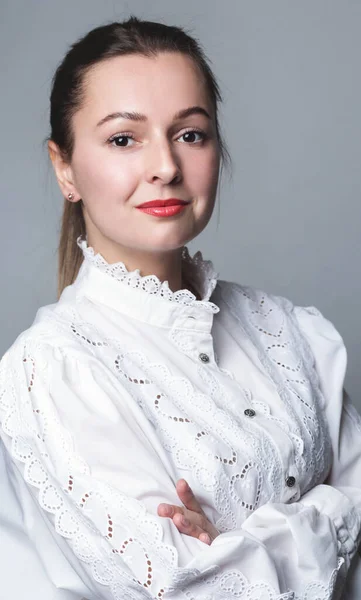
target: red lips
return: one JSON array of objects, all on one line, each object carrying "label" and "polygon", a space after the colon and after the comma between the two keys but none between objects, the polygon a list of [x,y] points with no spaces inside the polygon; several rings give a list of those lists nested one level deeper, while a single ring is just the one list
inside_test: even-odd
[{"label": "red lips", "polygon": [[186,201],[175,198],[169,198],[171,199],[163,200],[155,200],[149,201],[137,206],[137,208],[160,207],[171,206],[184,205],[189,203]]}]

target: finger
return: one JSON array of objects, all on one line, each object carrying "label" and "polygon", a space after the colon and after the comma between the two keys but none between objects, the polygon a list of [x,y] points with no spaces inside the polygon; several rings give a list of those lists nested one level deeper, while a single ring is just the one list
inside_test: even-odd
[{"label": "finger", "polygon": [[187,509],[191,510],[196,513],[204,515],[203,511],[200,504],[195,497],[192,490],[188,484],[185,479],[180,479],[176,485],[176,490],[179,497]]},{"label": "finger", "polygon": [[[186,530],[189,531],[190,522],[197,527],[197,531],[206,532],[210,526],[205,520],[203,516],[193,512],[189,510],[175,505],[171,505],[166,503],[162,503],[158,505],[158,515],[162,517],[167,517],[172,518],[176,515],[180,515],[182,516],[177,518],[174,523],[184,528],[185,526],[189,529]],[[208,538],[209,537],[207,533],[205,533],[205,537]],[[181,520],[183,516],[187,521]],[[203,540],[206,542],[207,539]]]},{"label": "finger", "polygon": [[[199,513],[186,508],[182,511],[177,511],[178,514],[182,514],[182,516],[193,524],[197,528],[196,530],[199,534],[199,532],[203,532],[210,537],[210,544],[219,534],[219,532],[209,519],[207,517],[202,509]],[[177,516],[175,520],[173,516],[173,521],[181,523],[181,517]],[[184,528],[184,522],[183,525]]]},{"label": "finger", "polygon": [[205,535],[208,536],[208,535],[200,526],[181,515],[178,513],[173,517],[173,521],[177,528],[180,532],[192,537],[199,539]]},{"label": "finger", "polygon": [[199,537],[199,540],[207,544],[208,545],[210,545],[212,540],[211,539],[209,535],[210,534],[205,533],[201,533]]},{"label": "finger", "polygon": [[178,506],[165,503],[160,503],[157,510],[159,516],[173,518],[174,515],[178,513],[180,514],[184,514],[184,510],[183,507]]}]

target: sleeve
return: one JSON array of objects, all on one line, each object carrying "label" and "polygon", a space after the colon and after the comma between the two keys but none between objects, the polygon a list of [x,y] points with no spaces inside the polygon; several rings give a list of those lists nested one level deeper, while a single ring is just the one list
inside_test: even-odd
[{"label": "sleeve", "polygon": [[1,594],[3,598],[12,598],[17,599],[29,597],[39,600],[82,600],[89,591],[66,559],[61,548],[54,539],[28,490],[25,482],[15,466],[10,459],[0,439],[0,472],[1,490],[0,513],[0,558]]},{"label": "sleeve", "polygon": [[[325,402],[325,411],[331,440],[333,455],[332,467],[325,484],[312,490],[302,498],[302,502],[314,504],[321,511],[327,507],[336,527],[341,551],[348,566],[354,556],[354,564],[359,564],[360,560],[359,556],[355,556],[356,551],[360,552],[361,504],[361,418],[344,387],[347,359],[347,353],[341,336],[332,323],[322,315],[320,311],[313,307],[304,308],[296,307],[295,314],[302,332],[309,344],[314,357],[315,368],[318,375],[319,383]],[[352,569],[353,574],[359,581],[357,598],[361,596],[361,567]]]},{"label": "sleeve", "polygon": [[[162,448],[150,448],[145,430],[137,426],[134,409],[118,381],[108,381],[104,373],[100,377],[91,359],[74,354],[66,359],[61,349],[41,348],[29,342],[16,344],[4,357],[0,369],[0,404],[3,442],[8,456],[6,461],[21,472],[27,492],[32,495],[38,511],[52,537],[52,546],[34,542],[33,536],[24,531],[24,546],[32,547],[39,565],[49,563],[49,553],[63,553],[61,561],[54,560],[47,574],[53,587],[64,573],[68,575],[61,585],[68,593],[84,595],[87,599],[122,600],[160,599],[217,600],[244,598],[248,600],[304,600],[311,598],[335,599],[339,571],[347,564],[343,549],[344,524],[350,511],[359,507],[344,491],[332,488],[332,502],[328,500],[327,486],[319,486],[299,502],[292,504],[268,504],[255,511],[238,530],[220,534],[210,547],[179,533],[171,520],[157,517],[156,508],[159,502],[174,502],[174,484],[161,459]],[[116,420],[111,407],[116,407],[122,417],[116,421],[117,440],[124,446],[117,453],[117,466],[120,476],[117,486],[110,486],[94,468],[92,472],[76,450],[71,420],[81,408],[84,437],[89,428],[87,414],[91,403],[101,405],[109,420]],[[14,515],[14,521],[23,519],[28,510],[23,494],[17,493],[20,514]],[[36,597],[37,582],[34,578],[26,583],[28,596]],[[15,533],[6,525],[8,544],[15,544]],[[107,439],[108,435],[100,419],[98,434]],[[125,458],[130,449],[132,459],[130,473]],[[139,485],[144,477],[148,491]],[[354,550],[350,548],[347,560],[351,560]],[[90,430],[89,447],[93,445]]]},{"label": "sleeve", "polygon": [[332,467],[325,484],[321,489],[323,493],[334,497],[337,506],[337,499],[342,503],[347,497],[355,508],[355,520],[361,509],[361,418],[351,401],[344,387],[347,359],[346,351],[342,338],[331,322],[324,317],[316,308],[296,308],[297,318],[301,329],[311,348],[320,386],[325,402],[325,411],[331,440],[333,455]]}]

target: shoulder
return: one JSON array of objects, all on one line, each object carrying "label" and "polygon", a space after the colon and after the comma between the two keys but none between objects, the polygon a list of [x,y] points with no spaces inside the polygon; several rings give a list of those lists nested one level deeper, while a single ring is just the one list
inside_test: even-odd
[{"label": "shoulder", "polygon": [[253,312],[262,312],[264,316],[270,315],[275,312],[283,312],[291,317],[304,334],[319,333],[333,341],[340,341],[342,338],[332,322],[315,306],[300,306],[292,302],[289,298],[279,295],[273,294],[259,288],[239,284],[231,281],[219,280],[218,284],[220,295],[223,301],[232,303],[233,308],[238,308],[239,311],[246,310]]},{"label": "shoulder", "polygon": [[280,332],[286,332],[296,346],[311,351],[314,358],[326,368],[326,362],[330,367],[332,362],[337,362],[343,369],[346,359],[346,352],[343,339],[335,325],[316,306],[300,306],[295,304],[288,298],[270,293],[255,287],[242,285],[235,282],[220,280],[218,284],[220,297],[237,318],[249,325],[260,334],[266,333],[270,337],[284,337]]},{"label": "shoulder", "polygon": [[58,301],[57,303],[47,305],[39,308],[36,314],[34,321],[31,326],[19,334],[0,359],[0,372],[3,372],[5,368],[15,370],[24,367],[22,363],[27,361],[31,357],[36,360],[38,365],[47,363],[67,351],[82,351],[82,346],[78,336],[74,335],[74,324],[80,320],[76,305],[65,302]]},{"label": "shoulder", "polygon": [[30,423],[33,430],[36,425],[35,421],[39,414],[56,420],[58,398],[60,398],[59,406],[65,406],[77,384],[87,383],[94,373],[98,374],[99,368],[89,347],[71,330],[72,320],[70,319],[54,305],[41,308],[33,324],[19,335],[2,357],[0,363],[0,438],[4,437],[3,432],[12,437],[20,431],[24,424]]},{"label": "shoulder", "polygon": [[252,286],[242,285],[236,282],[223,280],[219,280],[218,283],[219,292],[222,299],[227,302],[228,301],[237,302],[240,310],[247,307],[254,310],[262,308],[266,305],[275,307],[277,306],[287,311],[291,311],[293,309],[293,305],[291,301],[284,297],[270,293],[262,289]]}]

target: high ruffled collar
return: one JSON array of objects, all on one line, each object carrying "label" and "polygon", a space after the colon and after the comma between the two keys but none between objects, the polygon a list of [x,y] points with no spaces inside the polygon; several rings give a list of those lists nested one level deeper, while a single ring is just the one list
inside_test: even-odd
[{"label": "high ruffled collar", "polygon": [[218,312],[218,307],[209,301],[218,281],[219,274],[215,269],[212,261],[203,259],[202,253],[198,250],[192,258],[187,247],[182,247],[182,262],[183,276],[197,292],[202,300],[197,300],[196,296],[188,289],[183,289],[173,292],[169,287],[168,281],[161,281],[156,275],[141,276],[139,268],[129,272],[123,262],[107,263],[100,253],[95,253],[92,247],[88,246],[86,239],[79,237],[76,242],[83,253],[84,259],[102,272],[131,288],[140,290],[146,294],[160,297],[171,302],[188,306],[195,303],[203,306],[213,313]]}]

